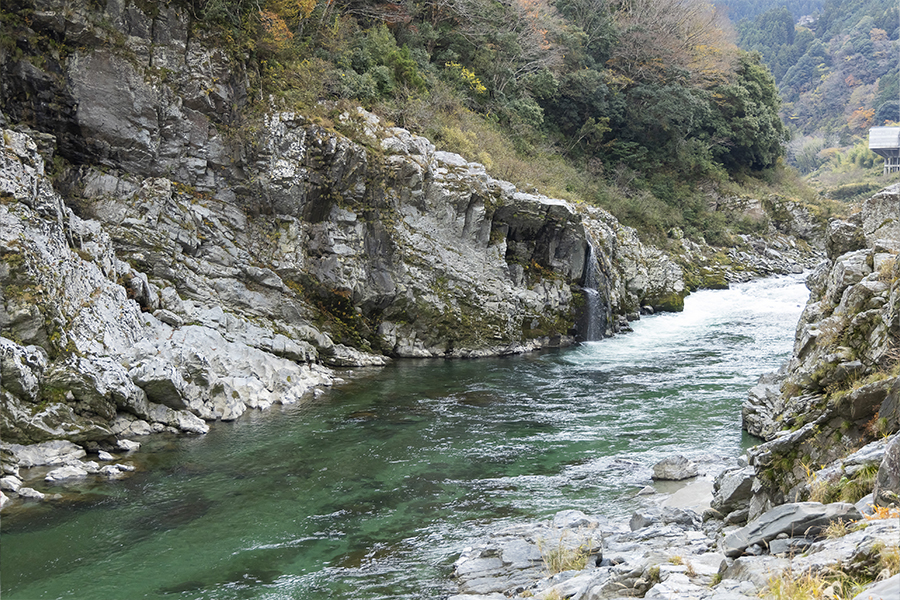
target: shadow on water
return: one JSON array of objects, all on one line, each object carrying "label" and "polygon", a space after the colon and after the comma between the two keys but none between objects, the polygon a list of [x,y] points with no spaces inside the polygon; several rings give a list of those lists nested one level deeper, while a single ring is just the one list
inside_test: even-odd
[{"label": "shadow on water", "polygon": [[277,565],[287,565],[294,561],[298,555],[308,550],[301,548],[278,548],[243,552],[221,567],[206,570],[198,577],[174,584],[158,587],[160,594],[180,594],[227,587],[270,585],[285,573],[285,569],[279,569]]},{"label": "shadow on water", "polygon": [[137,532],[150,532],[154,533],[183,527],[206,515],[218,503],[198,495],[194,494],[184,497],[174,498],[147,506],[144,513],[135,517],[130,523],[130,528]]}]

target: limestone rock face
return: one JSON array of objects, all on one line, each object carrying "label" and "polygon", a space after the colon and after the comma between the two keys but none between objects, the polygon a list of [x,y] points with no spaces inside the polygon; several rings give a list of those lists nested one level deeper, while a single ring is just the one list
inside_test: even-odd
[{"label": "limestone rock face", "polygon": [[[665,275],[637,274],[623,267],[626,257],[651,254],[629,230],[599,208],[581,212],[566,202],[519,191],[457,155],[435,151],[430,143],[405,131],[381,126],[375,117],[361,111],[346,118],[365,125],[384,153],[374,165],[365,147],[310,124],[297,115],[275,113],[266,120],[267,141],[246,167],[254,169],[252,194],[245,179],[209,180],[196,173],[197,189],[153,175],[165,161],[138,144],[120,152],[103,130],[116,127],[120,115],[85,115],[85,130],[108,143],[111,168],[83,166],[69,174],[79,195],[78,215],[66,205],[46,178],[40,149],[27,134],[5,129],[0,157],[0,284],[0,423],[5,441],[26,443],[63,439],[84,443],[167,429],[203,434],[208,428],[202,420],[232,420],[248,409],[298,401],[333,378],[323,365],[380,365],[390,356],[478,356],[503,354],[571,343],[577,333],[578,307],[588,260],[596,272],[603,335],[616,332],[620,316],[648,301],[645,290],[678,295],[683,289],[677,266],[660,258]],[[117,84],[128,99],[116,109],[141,111],[145,82],[125,77]],[[113,83],[101,63],[79,72],[85,79],[93,94]],[[139,131],[125,128],[116,135],[144,139]],[[132,114],[127,126],[153,128]],[[217,198],[198,191],[215,184]],[[260,199],[258,204],[242,203],[237,197]]]},{"label": "limestone rock face", "polygon": [[[163,298],[174,305],[181,301],[175,294],[163,294],[142,274],[116,257],[114,242],[97,221],[82,220],[64,205],[43,176],[43,163],[34,143],[24,134],[5,130],[0,181],[4,193],[15,202],[0,203],[0,240],[2,295],[0,306],[0,396],[0,421],[4,441],[25,443],[59,439],[81,442],[111,438],[119,413],[195,434],[209,430],[203,419],[235,418],[248,407],[264,407],[276,402],[295,402],[314,386],[330,384],[328,369],[307,363],[316,352],[310,344],[268,330],[233,327],[234,341],[228,341],[215,329],[188,326],[176,332],[150,314]],[[208,313],[211,325],[227,321],[220,307]],[[264,274],[248,271],[264,281]],[[198,357],[200,346],[208,350]],[[266,350],[249,346],[247,340]]]},{"label": "limestone rock face", "polygon": [[829,259],[834,260],[839,256],[858,250],[865,248],[865,239],[860,225],[848,221],[840,220],[832,220],[827,227],[826,236],[826,247]]},{"label": "limestone rock face", "polygon": [[900,504],[900,434],[895,434],[886,447],[882,461],[879,467],[873,492],[873,497],[877,505],[884,506]]},{"label": "limestone rock face", "polygon": [[900,342],[900,229],[900,186],[893,185],[863,203],[861,211],[846,221],[833,221],[828,228],[826,244],[830,259],[818,267],[807,280],[811,295],[797,327],[793,356],[780,374],[764,376],[751,391],[743,408],[744,428],[768,441],[750,452],[750,461],[760,476],[755,482],[750,517],[758,516],[766,507],[809,494],[808,475],[798,459],[821,466],[843,457],[865,442],[900,430],[900,383],[892,369]]},{"label": "limestone rock face", "polygon": [[180,180],[211,191],[233,167],[235,151],[218,132],[216,125],[230,122],[246,100],[246,75],[222,50],[210,49],[196,32],[189,35],[189,14],[172,5],[157,6],[152,15],[125,1],[106,2],[100,14],[95,7],[52,0],[38,0],[31,25],[36,31],[66,42],[78,49],[64,60],[48,55],[44,70],[24,60],[3,60],[4,78],[16,84],[7,86],[4,110],[9,121],[39,123],[56,137],[60,152],[77,164],[98,163],[142,176],[169,171]]}]

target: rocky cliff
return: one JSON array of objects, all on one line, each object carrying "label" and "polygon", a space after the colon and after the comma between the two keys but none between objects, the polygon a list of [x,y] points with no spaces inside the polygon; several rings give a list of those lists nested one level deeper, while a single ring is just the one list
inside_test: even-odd
[{"label": "rocky cliff", "polygon": [[4,9],[19,16],[0,44],[0,123],[4,128],[0,175],[0,427],[4,442],[28,443],[65,439],[96,449],[136,434],[166,430],[205,432],[207,421],[236,418],[248,408],[298,400],[334,380],[333,367],[383,364],[392,357],[473,357],[521,352],[624,331],[641,310],[679,310],[690,288],[801,268],[816,256],[807,244],[774,229],[768,239],[749,237],[726,255],[684,239],[675,244],[679,259],[646,245],[605,211],[519,190],[459,155],[438,151],[429,141],[354,107],[332,106],[327,126],[260,100],[253,66],[225,51],[176,3],[145,4],[122,0],[97,3],[39,0],[13,3]]},{"label": "rocky cliff", "polygon": [[[226,140],[224,132],[245,99],[240,66],[188,34],[188,16],[168,6],[151,16],[129,3],[111,2],[103,10],[37,2],[31,25],[17,40],[27,57],[3,55],[4,122],[20,130],[4,129],[0,205],[0,335],[2,339],[2,429],[4,442],[28,443],[60,438],[87,444],[168,428],[202,433],[208,420],[237,418],[246,408],[295,401],[333,379],[327,366],[382,364],[389,356],[485,356],[572,343],[585,319],[582,287],[587,259],[595,263],[598,333],[609,336],[642,306],[680,300],[686,292],[679,268],[605,213],[518,190],[457,155],[439,152],[426,139],[381,124],[375,116],[356,109],[339,114],[337,127],[352,133],[357,141],[291,113],[269,111],[249,140]],[[51,53],[35,67],[50,36],[70,43],[64,56]],[[45,170],[45,159],[55,161],[55,187]]]},{"label": "rocky cliff", "polygon": [[[898,468],[896,461],[877,472],[888,439],[892,441],[888,456],[900,449],[900,350],[900,212],[900,186],[893,185],[863,203],[860,211],[845,220],[834,220],[828,226],[826,242],[829,257],[807,278],[811,296],[798,325],[793,358],[779,373],[764,376],[751,391],[742,411],[746,431],[767,440],[752,450],[746,475],[754,475],[748,517],[753,518],[773,505],[812,496],[856,501],[875,486],[875,501],[887,504],[896,500]],[[872,441],[874,454],[852,452]],[[883,478],[894,482],[879,489],[875,482]]]}]

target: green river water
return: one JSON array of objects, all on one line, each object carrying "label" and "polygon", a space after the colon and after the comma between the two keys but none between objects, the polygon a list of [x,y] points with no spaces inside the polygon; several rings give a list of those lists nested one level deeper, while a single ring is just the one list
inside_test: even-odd
[{"label": "green river water", "polygon": [[104,599],[163,598],[194,599],[324,599],[443,598],[454,592],[449,569],[461,549],[502,526],[548,516],[567,507],[607,516],[626,515],[634,506],[634,492],[650,482],[650,465],[677,452],[693,458],[736,457],[749,442],[740,431],[740,404],[760,374],[776,369],[791,352],[794,328],[808,293],[799,276],[764,280],[688,296],[684,313],[653,316],[634,323],[634,333],[562,350],[508,358],[471,361],[400,361],[384,369],[358,369],[344,375],[347,382],[304,404],[248,413],[236,422],[215,424],[208,435],[196,437],[153,436],[142,439],[142,450],[128,458],[139,469],[127,479],[50,489],[41,481],[25,483],[46,492],[65,493],[65,500],[3,511],[0,584],[4,600],[49,598]]}]

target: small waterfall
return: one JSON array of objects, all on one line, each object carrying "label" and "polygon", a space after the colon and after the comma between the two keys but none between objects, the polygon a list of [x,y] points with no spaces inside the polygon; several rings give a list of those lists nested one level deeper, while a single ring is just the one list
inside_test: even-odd
[{"label": "small waterfall", "polygon": [[585,310],[583,318],[583,341],[595,341],[603,338],[604,331],[603,325],[605,314],[605,306],[600,294],[597,262],[594,256],[594,250],[592,245],[588,243],[588,248],[584,270],[584,282],[583,287],[585,294]]}]

